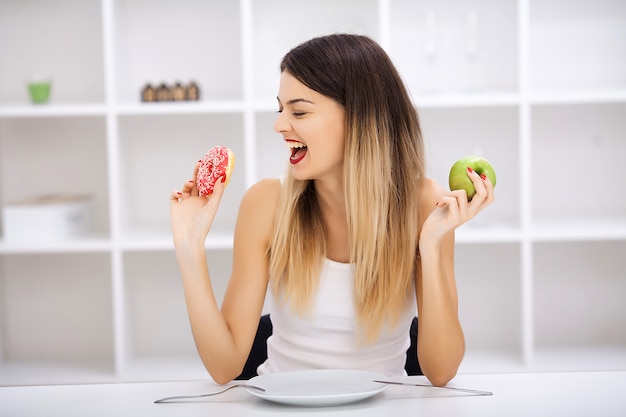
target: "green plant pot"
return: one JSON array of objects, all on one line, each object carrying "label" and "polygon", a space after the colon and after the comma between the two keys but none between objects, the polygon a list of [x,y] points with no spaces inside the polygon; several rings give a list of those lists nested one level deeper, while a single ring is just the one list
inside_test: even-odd
[{"label": "green plant pot", "polygon": [[38,104],[47,103],[49,99],[51,88],[51,82],[34,82],[28,84],[28,88],[32,103]]}]

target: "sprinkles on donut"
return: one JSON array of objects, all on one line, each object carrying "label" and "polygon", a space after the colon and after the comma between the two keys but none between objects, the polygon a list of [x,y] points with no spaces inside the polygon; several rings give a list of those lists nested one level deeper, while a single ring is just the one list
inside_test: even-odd
[{"label": "sprinkles on donut", "polygon": [[208,151],[200,162],[196,180],[198,189],[200,195],[205,196],[209,195],[213,192],[215,183],[222,177],[226,186],[230,179],[234,165],[234,154],[227,146],[215,146]]}]

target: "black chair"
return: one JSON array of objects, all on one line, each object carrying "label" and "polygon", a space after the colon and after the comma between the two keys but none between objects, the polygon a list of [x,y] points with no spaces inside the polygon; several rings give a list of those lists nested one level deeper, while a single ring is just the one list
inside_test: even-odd
[{"label": "black chair", "polygon": [[[235,380],[247,380],[257,376],[257,367],[263,363],[267,358],[267,339],[272,334],[273,328],[269,315],[263,315],[260,320],[259,324],[251,350],[250,354],[245,364],[242,372]],[[410,330],[410,337],[411,343],[409,348],[406,353],[406,358],[405,369],[408,375],[423,375],[419,363],[417,356],[417,343],[418,321],[416,316],[412,322]]]}]

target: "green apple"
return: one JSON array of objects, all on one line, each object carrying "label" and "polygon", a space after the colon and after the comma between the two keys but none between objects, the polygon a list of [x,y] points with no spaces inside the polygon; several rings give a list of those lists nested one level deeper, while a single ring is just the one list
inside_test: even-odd
[{"label": "green apple", "polygon": [[479,174],[483,174],[488,177],[495,188],[496,182],[496,176],[495,171],[490,163],[485,159],[479,156],[466,156],[454,163],[450,170],[449,177],[449,185],[451,190],[459,190],[464,189],[467,194],[468,200],[471,200],[475,194],[475,188],[471,179],[469,178],[467,168],[469,167]]}]

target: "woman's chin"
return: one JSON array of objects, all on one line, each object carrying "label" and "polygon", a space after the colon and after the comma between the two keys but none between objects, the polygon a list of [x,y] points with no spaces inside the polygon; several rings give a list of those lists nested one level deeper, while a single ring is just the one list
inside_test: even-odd
[{"label": "woman's chin", "polygon": [[291,169],[291,176],[295,179],[300,181],[304,181],[312,179],[313,178],[309,175],[303,170],[292,164]]}]

